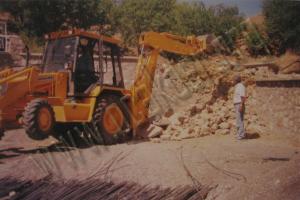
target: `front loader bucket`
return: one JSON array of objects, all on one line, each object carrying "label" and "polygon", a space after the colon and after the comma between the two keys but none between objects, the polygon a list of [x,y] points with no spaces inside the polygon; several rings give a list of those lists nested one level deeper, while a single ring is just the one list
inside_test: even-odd
[{"label": "front loader bucket", "polygon": [[15,103],[21,98],[23,97],[30,92],[36,82],[38,76],[39,70],[38,70],[34,68],[28,68],[21,71],[15,72],[10,71],[5,73],[0,72],[0,110],[2,110],[6,107]]},{"label": "front loader bucket", "polygon": [[[29,94],[34,84],[37,80],[38,75],[40,70],[33,68],[26,68],[26,69],[19,71],[8,70],[4,70],[0,72],[0,131],[8,126],[8,122],[17,121],[17,115],[18,109],[24,109],[22,108],[15,107],[15,105],[20,105],[20,102],[25,98],[27,94]],[[13,108],[10,106],[14,106]]]}]

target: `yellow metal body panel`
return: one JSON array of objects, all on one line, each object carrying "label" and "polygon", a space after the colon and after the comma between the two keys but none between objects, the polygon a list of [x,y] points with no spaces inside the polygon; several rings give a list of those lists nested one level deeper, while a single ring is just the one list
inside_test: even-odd
[{"label": "yellow metal body panel", "polygon": [[90,98],[90,101],[85,103],[71,103],[67,102],[62,104],[63,105],[52,105],[54,110],[55,116],[57,122],[90,122],[92,119],[92,117],[96,102],[96,98]]},{"label": "yellow metal body panel", "polygon": [[2,69],[4,70],[0,71],[0,79],[3,79],[14,73],[14,70],[10,68],[6,69]]},{"label": "yellow metal body panel", "polygon": [[55,97],[65,99],[67,94],[68,80],[68,73],[66,72],[59,72],[61,73],[56,73],[54,76],[54,85]]},{"label": "yellow metal body panel", "polygon": [[149,56],[143,57],[145,56],[140,56],[136,71],[134,84],[131,90],[132,94],[131,106],[132,110],[133,123],[133,127],[135,128],[147,120],[148,116],[150,101],[150,100],[152,93],[152,88],[155,71],[157,62],[157,58],[159,54],[159,50],[153,50],[150,54]]},{"label": "yellow metal body panel", "polygon": [[81,36],[95,39],[99,40],[103,40],[105,42],[112,43],[110,44],[120,45],[121,43],[121,41],[115,38],[91,32],[83,31],[79,29],[73,29],[75,30],[70,30],[55,32],[53,32],[49,34],[49,38],[50,40],[55,39],[64,38],[68,37]]},{"label": "yellow metal body panel", "polygon": [[198,38],[194,36],[183,37],[166,33],[148,32],[144,32],[146,33],[142,33],[139,40],[139,44],[143,46],[149,47],[160,50],[182,55],[193,55],[201,53],[207,49],[207,45],[206,40],[202,38]]},{"label": "yellow metal body panel", "polygon": [[69,102],[69,100],[65,99],[65,101],[61,105],[58,101],[58,103],[53,103],[52,105],[54,109],[56,121],[61,122],[91,122],[92,120],[93,115],[98,96],[100,95],[103,90],[113,91],[117,91],[125,95],[129,93],[129,90],[105,86],[101,87],[102,86],[96,86],[90,93],[88,97],[82,98],[82,100],[78,100],[78,102]]},{"label": "yellow metal body panel", "polygon": [[7,76],[0,79],[0,84],[3,90],[5,90],[5,96],[3,93],[0,97],[0,110],[2,110],[11,105],[15,103],[21,98],[28,94],[37,82],[37,77],[39,72],[40,71],[34,68],[29,68],[24,70],[7,75]]}]

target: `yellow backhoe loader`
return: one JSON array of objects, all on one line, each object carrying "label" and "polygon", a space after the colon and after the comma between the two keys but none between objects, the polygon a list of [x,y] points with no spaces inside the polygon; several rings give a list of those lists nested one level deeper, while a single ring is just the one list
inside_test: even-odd
[{"label": "yellow backhoe loader", "polygon": [[97,133],[91,136],[99,143],[98,136],[104,144],[113,144],[122,139],[132,136],[140,125],[147,121],[150,100],[158,56],[161,51],[184,55],[193,55],[203,52],[208,48],[205,38],[188,37],[184,38],[166,33],[147,32],[142,34],[139,40],[140,52],[133,86],[129,89],[125,88],[121,64],[120,41],[116,39],[95,33],[78,30],[69,30],[46,35],[46,44],[41,67],[28,67],[18,71],[7,69],[0,72],[0,125],[2,132],[17,124],[22,125],[31,139],[42,140],[50,136],[60,137],[71,127],[76,127],[75,135],[85,131]]}]

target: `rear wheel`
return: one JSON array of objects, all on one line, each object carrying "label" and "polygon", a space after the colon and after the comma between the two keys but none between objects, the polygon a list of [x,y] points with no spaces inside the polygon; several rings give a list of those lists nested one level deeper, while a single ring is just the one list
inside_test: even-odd
[{"label": "rear wheel", "polygon": [[24,127],[28,136],[33,139],[36,140],[42,140],[48,138],[52,132],[55,122],[55,117],[54,112],[51,106],[46,100],[42,99],[35,99],[28,103],[23,114],[23,117]]},{"label": "rear wheel", "polygon": [[130,130],[130,126],[129,117],[124,107],[120,101],[120,97],[110,95],[112,96],[104,96],[99,98],[94,114],[93,119],[93,124],[99,131],[103,139],[105,144],[108,145],[124,142],[125,140],[129,139]]}]

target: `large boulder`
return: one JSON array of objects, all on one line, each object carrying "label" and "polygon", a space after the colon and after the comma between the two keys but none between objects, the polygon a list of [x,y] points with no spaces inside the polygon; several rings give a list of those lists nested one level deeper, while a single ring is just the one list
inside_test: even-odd
[{"label": "large boulder", "polygon": [[158,121],[154,121],[153,124],[162,128],[165,129],[170,125],[170,122],[168,118],[163,117]]},{"label": "large boulder", "polygon": [[161,134],[162,136],[163,130],[161,127],[151,124],[148,128],[147,131],[148,134],[147,134],[149,138],[159,137]]}]

